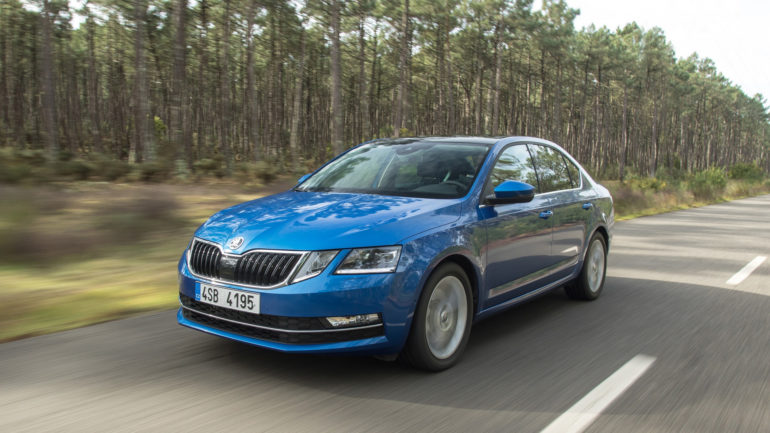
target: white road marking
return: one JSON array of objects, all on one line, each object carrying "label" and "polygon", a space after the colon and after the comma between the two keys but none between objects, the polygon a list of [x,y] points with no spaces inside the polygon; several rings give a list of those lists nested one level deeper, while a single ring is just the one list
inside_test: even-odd
[{"label": "white road marking", "polygon": [[656,358],[640,354],[631,359],[624,365],[547,426],[541,433],[579,433],[585,430],[600,414],[606,408],[639,378],[643,375],[654,362]]},{"label": "white road marking", "polygon": [[764,256],[758,256],[750,262],[735,274],[731,278],[727,280],[726,285],[738,285],[743,281],[755,270],[768,258]]}]

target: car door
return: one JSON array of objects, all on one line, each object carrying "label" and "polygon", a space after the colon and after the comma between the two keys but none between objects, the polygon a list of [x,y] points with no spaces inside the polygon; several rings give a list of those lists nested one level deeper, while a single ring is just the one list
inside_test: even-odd
[{"label": "car door", "polygon": [[532,155],[540,183],[540,191],[551,198],[553,233],[552,237],[551,264],[554,280],[562,277],[561,273],[568,273],[577,262],[585,240],[587,224],[592,204],[581,195],[581,181],[578,170],[573,164],[571,170],[568,164],[572,164],[559,150],[551,146],[530,144],[529,148]]},{"label": "car door", "polygon": [[[550,197],[537,193],[531,202],[525,203],[494,205],[482,204],[479,209],[486,232],[486,260],[485,283],[487,294],[485,308],[523,294],[532,289],[531,284],[550,262],[551,238]],[[507,147],[497,159],[489,176],[483,193],[485,197],[493,193],[494,188],[506,180],[515,180],[529,183],[537,188],[538,182],[531,155],[525,143]]]}]

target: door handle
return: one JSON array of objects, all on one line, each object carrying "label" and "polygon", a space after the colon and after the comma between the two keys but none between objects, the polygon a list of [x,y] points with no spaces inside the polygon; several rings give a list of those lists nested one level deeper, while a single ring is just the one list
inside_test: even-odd
[{"label": "door handle", "polygon": [[550,210],[546,210],[548,211],[542,211],[539,215],[539,217],[543,219],[547,219],[553,215],[553,212]]},{"label": "door handle", "polygon": [[593,206],[593,204],[589,202],[584,204],[583,203],[582,207],[584,210],[588,210],[592,208]]}]

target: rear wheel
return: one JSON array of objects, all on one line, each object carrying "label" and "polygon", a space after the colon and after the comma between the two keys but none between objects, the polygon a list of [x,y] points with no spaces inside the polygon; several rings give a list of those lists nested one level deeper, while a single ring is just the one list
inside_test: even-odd
[{"label": "rear wheel", "polygon": [[450,367],[458,361],[468,341],[472,317],[472,297],[469,279],[461,267],[453,263],[447,263],[437,268],[428,280],[418,303],[413,322],[411,332],[400,358],[418,368],[434,371],[439,371]]},{"label": "rear wheel", "polygon": [[576,279],[565,285],[565,291],[568,296],[573,299],[586,300],[594,300],[598,298],[603,288],[606,272],[606,260],[607,252],[605,238],[599,233],[595,233],[591,239],[580,274]]}]

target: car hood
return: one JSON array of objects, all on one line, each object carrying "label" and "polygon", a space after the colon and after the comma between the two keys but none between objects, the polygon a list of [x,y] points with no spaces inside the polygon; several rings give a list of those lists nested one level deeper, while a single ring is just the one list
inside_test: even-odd
[{"label": "car hood", "polygon": [[[460,200],[453,200],[359,194],[289,191],[244,203],[224,210],[214,215],[196,231],[196,236],[222,245],[225,250],[239,253],[252,249],[318,250],[391,245],[403,239],[438,226],[454,222],[459,218],[461,207]],[[244,237],[244,242],[238,249],[230,250],[226,243],[233,237]]]}]

